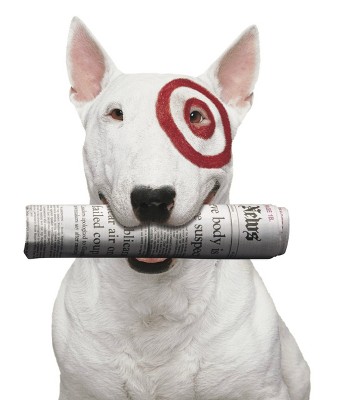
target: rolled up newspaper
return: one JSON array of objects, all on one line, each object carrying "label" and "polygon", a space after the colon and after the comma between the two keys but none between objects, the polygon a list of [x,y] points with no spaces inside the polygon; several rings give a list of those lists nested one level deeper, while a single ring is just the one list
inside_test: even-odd
[{"label": "rolled up newspaper", "polygon": [[271,205],[229,205],[204,205],[198,215],[187,225],[176,227],[152,224],[133,227],[125,227],[117,223],[108,205],[31,205],[26,207],[26,240],[24,252],[28,258],[87,257],[151,257],[200,258],[270,258],[285,253],[288,244],[289,228],[288,209]]},{"label": "rolled up newspaper", "polygon": [[289,234],[289,218],[287,209],[270,205],[204,205],[198,215],[188,224],[176,227],[152,224],[133,227],[125,227],[118,224],[108,205],[28,205],[26,209],[26,240],[24,252],[28,258],[88,257],[93,258],[101,257],[108,258],[114,257],[185,258],[221,259],[270,258],[285,253],[287,247]]}]

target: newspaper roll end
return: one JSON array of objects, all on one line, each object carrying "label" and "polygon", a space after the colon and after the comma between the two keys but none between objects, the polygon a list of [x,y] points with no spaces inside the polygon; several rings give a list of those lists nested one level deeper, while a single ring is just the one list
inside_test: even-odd
[{"label": "newspaper roll end", "polygon": [[29,242],[30,244],[30,217],[30,206],[26,206],[26,238],[25,242],[24,251],[23,251],[25,255],[28,259],[32,259],[33,258],[30,254],[29,247],[30,247]]},{"label": "newspaper roll end", "polygon": [[29,260],[31,257],[29,257],[28,249],[28,245],[27,241],[26,241],[24,249],[24,251],[23,251],[25,255]]},{"label": "newspaper roll end", "polygon": [[288,245],[289,233],[289,227],[290,229],[289,222],[289,214],[287,209],[283,207],[278,207],[278,210],[280,214],[282,225],[282,234],[281,236],[282,240],[280,252],[279,251],[278,255],[281,255],[285,253]]}]

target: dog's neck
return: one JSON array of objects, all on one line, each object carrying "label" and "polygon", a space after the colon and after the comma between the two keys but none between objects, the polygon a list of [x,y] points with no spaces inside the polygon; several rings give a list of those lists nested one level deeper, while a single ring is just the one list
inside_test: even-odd
[{"label": "dog's neck", "polygon": [[202,345],[218,335],[221,327],[217,331],[214,322],[217,314],[228,313],[223,329],[228,331],[239,323],[238,316],[253,302],[244,295],[249,292],[247,286],[251,281],[251,270],[244,265],[240,267],[237,260],[199,260],[177,259],[173,268],[164,273],[152,275],[139,273],[130,268],[126,259],[79,259],[78,276],[74,283],[81,294],[84,289],[83,281],[87,281],[86,294],[79,305],[80,316],[91,314],[91,318],[86,320],[86,330],[94,333],[97,339],[110,340],[110,346],[117,346],[117,342],[129,352],[147,355],[155,362],[160,362],[174,351],[180,351],[196,337],[197,332],[205,332]]},{"label": "dog's neck", "polygon": [[174,259],[174,265],[169,271],[159,274],[142,274],[131,269],[126,259],[102,259],[96,266],[101,283],[105,283],[105,299],[111,298],[113,304],[119,305],[121,311],[125,310],[128,317],[133,319],[148,320],[164,319],[164,324],[166,321],[189,322],[202,314],[206,305],[210,300],[216,288],[216,260],[200,260]]},{"label": "dog's neck", "polygon": [[[174,267],[165,273],[157,274],[141,274],[130,268],[126,259],[89,259],[85,261],[91,263],[91,268],[87,269],[92,276],[86,281],[91,283],[91,304],[84,306],[93,309],[95,322],[93,328],[97,338],[103,335],[107,337],[108,331],[113,339],[126,346],[126,351],[147,355],[150,360],[161,362],[166,355],[179,350],[190,342],[201,325],[206,323],[205,315],[217,296],[218,275],[222,273],[215,260],[190,260],[176,259]],[[91,330],[92,321],[87,321],[87,330]],[[101,326],[102,333],[98,333],[98,326]],[[107,320],[108,315],[113,317]]]}]

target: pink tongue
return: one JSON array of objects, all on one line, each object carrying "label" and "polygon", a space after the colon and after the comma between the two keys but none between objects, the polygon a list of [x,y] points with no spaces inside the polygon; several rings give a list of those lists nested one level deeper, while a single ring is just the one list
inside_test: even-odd
[{"label": "pink tongue", "polygon": [[136,260],[147,263],[156,263],[161,262],[167,259],[168,258],[136,258]]}]

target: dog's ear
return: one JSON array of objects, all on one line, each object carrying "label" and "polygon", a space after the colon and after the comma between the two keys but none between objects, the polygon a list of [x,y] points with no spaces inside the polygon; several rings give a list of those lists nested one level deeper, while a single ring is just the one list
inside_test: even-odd
[{"label": "dog's ear", "polygon": [[251,26],[241,34],[239,38],[234,43],[200,78],[209,82],[218,93],[224,102],[237,109],[242,120],[246,113],[250,108],[252,103],[253,91],[258,75],[260,55],[259,54],[259,46],[258,31],[256,26]]},{"label": "dog's ear", "polygon": [[104,50],[96,40],[84,23],[79,18],[74,17],[71,22],[68,41],[67,52],[67,65],[69,77],[71,85],[70,99],[78,105],[93,99],[98,95],[110,80],[120,73]]}]

